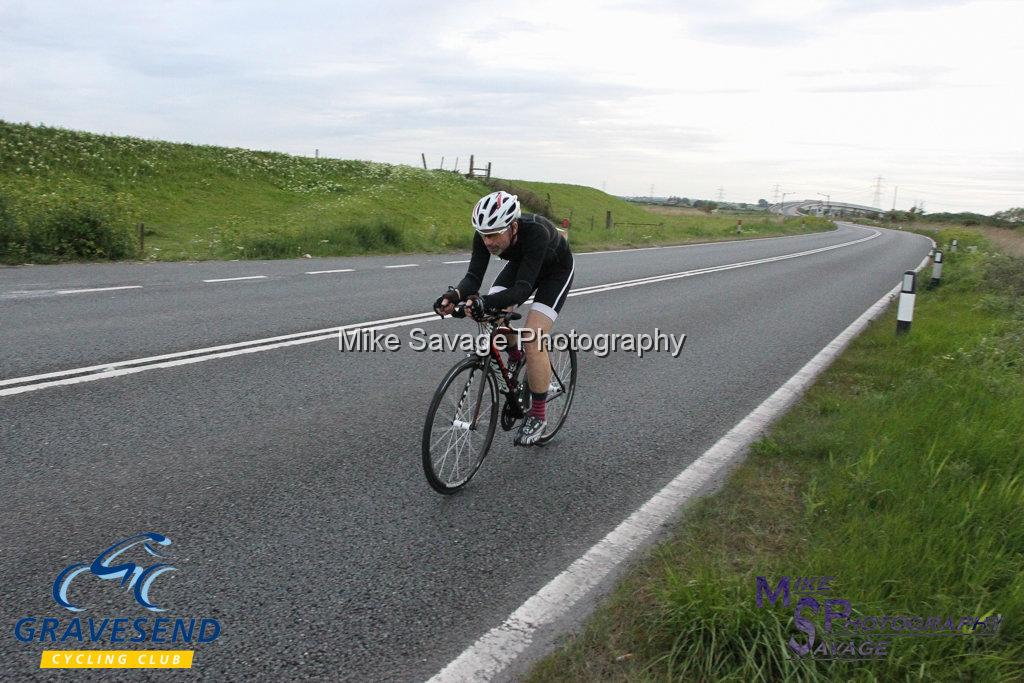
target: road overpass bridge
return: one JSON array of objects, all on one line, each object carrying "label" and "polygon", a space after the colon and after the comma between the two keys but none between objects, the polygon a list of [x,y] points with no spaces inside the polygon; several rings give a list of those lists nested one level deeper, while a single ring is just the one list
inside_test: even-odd
[{"label": "road overpass bridge", "polygon": [[884,213],[884,209],[874,207],[843,202],[830,202],[818,200],[799,200],[772,205],[769,210],[774,213],[781,213],[788,216],[809,215],[828,217],[863,216]]}]

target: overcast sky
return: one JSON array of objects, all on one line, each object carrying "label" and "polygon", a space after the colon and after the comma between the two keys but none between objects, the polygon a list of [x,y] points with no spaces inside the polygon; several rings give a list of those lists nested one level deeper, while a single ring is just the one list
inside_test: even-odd
[{"label": "overcast sky", "polygon": [[738,2],[719,0],[426,2],[422,1],[308,2],[195,1],[68,2],[0,0],[0,119],[117,134],[307,154],[417,164],[422,151],[432,166],[474,154],[502,177],[577,183],[631,195],[676,195],[737,201],[773,200],[775,184],[792,199],[831,194],[833,200],[873,204],[876,176],[883,176],[881,204],[906,208],[921,200],[928,212],[953,210],[994,211],[1024,204],[1024,96],[1024,1],[865,0]]}]

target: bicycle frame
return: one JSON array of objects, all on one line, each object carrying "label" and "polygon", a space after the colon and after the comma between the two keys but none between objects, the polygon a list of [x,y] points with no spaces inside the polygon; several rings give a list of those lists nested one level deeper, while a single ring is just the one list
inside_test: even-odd
[{"label": "bicycle frame", "polygon": [[481,326],[486,326],[489,332],[490,340],[489,358],[494,360],[504,380],[507,391],[503,392],[509,396],[513,396],[518,389],[518,382],[511,374],[507,365],[502,358],[501,352],[497,344],[496,339],[500,334],[507,337],[518,332],[508,324],[504,318],[499,318],[497,322],[480,323]]}]

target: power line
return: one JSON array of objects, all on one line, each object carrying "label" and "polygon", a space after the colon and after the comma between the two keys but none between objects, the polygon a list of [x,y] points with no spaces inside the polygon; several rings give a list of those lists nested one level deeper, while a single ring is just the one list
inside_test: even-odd
[{"label": "power line", "polygon": [[775,184],[774,189],[774,195],[773,197],[774,203],[778,203],[780,190],[780,186],[779,184]]},{"label": "power line", "polygon": [[724,187],[719,186],[718,191],[717,197],[719,201],[723,201],[724,199]]},{"label": "power line", "polygon": [[880,206],[881,196],[881,184],[883,180],[882,176],[877,176],[875,180],[876,181],[875,188],[873,206],[877,208]]}]

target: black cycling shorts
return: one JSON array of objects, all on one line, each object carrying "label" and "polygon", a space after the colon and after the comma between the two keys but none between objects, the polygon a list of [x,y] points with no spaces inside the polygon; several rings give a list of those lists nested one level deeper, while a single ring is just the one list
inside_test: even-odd
[{"label": "black cycling shorts", "polygon": [[[571,288],[574,276],[574,264],[568,269],[562,269],[548,273],[542,273],[537,281],[534,292],[534,300],[531,306],[531,310],[536,310],[548,317],[552,321],[556,320]],[[519,263],[509,261],[495,279],[487,293],[491,294],[502,291],[514,285],[519,267]]]}]

